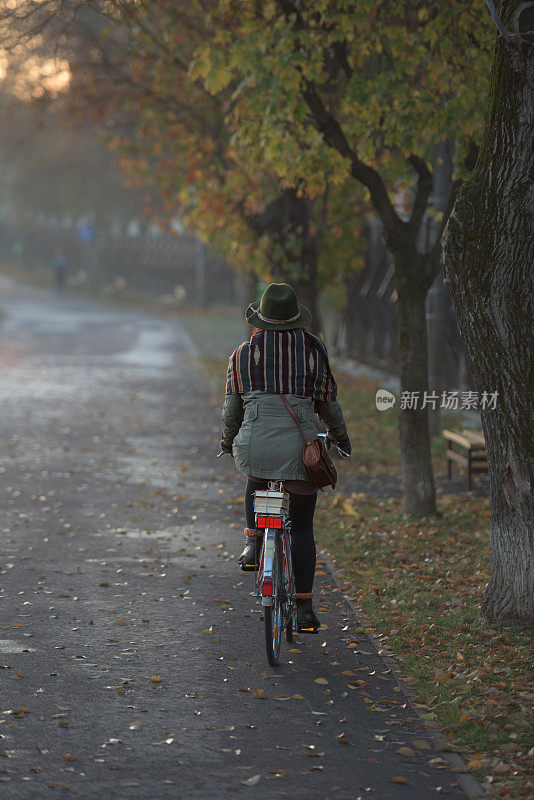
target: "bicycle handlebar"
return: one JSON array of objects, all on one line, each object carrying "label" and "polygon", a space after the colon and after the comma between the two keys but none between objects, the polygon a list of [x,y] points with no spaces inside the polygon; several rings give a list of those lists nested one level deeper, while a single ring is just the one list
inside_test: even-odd
[{"label": "bicycle handlebar", "polygon": [[[346,458],[350,458],[350,454],[349,454],[337,445],[335,441],[325,433],[318,433],[318,438],[323,438],[325,442],[327,449],[330,449],[331,445],[334,444],[341,455]],[[225,454],[232,455],[229,453],[225,453],[227,452],[222,450],[216,456],[217,460]]]},{"label": "bicycle handlebar", "polygon": [[350,454],[345,451],[327,434],[323,433],[319,433],[318,438],[324,438],[326,449],[330,449],[331,445],[334,444],[341,456],[345,458],[349,458]]}]

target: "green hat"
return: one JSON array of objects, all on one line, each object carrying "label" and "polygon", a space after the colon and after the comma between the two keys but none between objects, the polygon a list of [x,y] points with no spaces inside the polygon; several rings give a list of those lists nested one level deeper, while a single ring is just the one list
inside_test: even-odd
[{"label": "green hat", "polygon": [[265,290],[259,303],[251,303],[246,310],[246,320],[251,326],[265,330],[278,330],[282,331],[303,328],[311,323],[311,313],[306,307],[299,303],[292,287],[284,283],[271,283]]}]

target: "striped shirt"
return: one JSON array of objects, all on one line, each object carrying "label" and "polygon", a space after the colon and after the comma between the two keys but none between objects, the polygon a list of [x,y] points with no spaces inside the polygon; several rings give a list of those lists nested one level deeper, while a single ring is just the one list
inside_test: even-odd
[{"label": "striped shirt", "polygon": [[335,401],[337,394],[337,386],[329,366],[328,354],[325,346],[321,340],[304,329],[285,331],[263,330],[254,334],[249,341],[242,343],[229,358],[226,389],[226,394],[243,394],[253,391],[290,394],[326,401]]}]

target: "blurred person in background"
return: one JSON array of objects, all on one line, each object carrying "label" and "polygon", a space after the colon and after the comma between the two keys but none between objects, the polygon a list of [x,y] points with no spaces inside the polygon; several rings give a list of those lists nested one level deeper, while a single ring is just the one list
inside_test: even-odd
[{"label": "blurred person in background", "polygon": [[54,271],[56,288],[59,295],[63,295],[65,290],[68,262],[63,250],[64,249],[58,248],[55,252],[52,262]]}]

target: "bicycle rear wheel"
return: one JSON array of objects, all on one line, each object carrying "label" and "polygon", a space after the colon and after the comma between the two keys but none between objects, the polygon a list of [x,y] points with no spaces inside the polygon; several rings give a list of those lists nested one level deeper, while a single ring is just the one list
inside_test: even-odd
[{"label": "bicycle rear wheel", "polygon": [[282,609],[280,559],[280,547],[279,536],[275,537],[275,551],[272,566],[272,604],[264,607],[265,635],[267,658],[270,665],[274,667],[278,666],[281,642],[282,628]]}]

